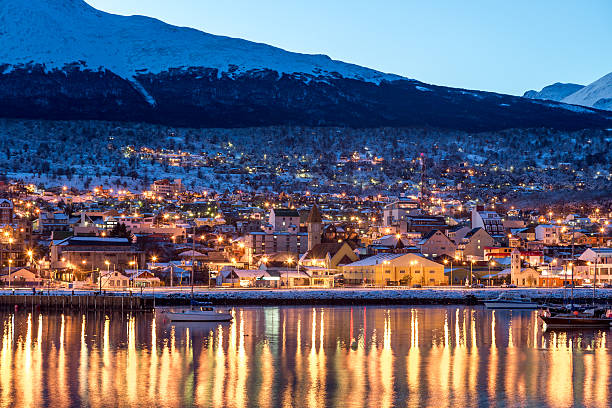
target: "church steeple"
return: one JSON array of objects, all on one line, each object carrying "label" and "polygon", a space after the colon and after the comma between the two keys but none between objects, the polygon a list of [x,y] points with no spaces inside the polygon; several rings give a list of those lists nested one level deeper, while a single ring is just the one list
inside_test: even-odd
[{"label": "church steeple", "polygon": [[306,222],[307,226],[308,236],[308,250],[312,250],[315,246],[321,243],[322,229],[322,217],[320,212],[316,204],[314,204],[310,211]]}]

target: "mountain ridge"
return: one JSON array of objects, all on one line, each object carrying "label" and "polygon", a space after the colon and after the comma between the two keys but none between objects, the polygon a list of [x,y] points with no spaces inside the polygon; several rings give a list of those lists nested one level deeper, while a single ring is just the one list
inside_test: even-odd
[{"label": "mountain ridge", "polygon": [[177,27],[144,16],[117,16],[97,10],[80,0],[32,0],[28,3],[0,0],[0,116],[9,117],[51,119],[89,119],[135,121],[197,127],[240,127],[282,125],[373,127],[392,126],[422,126],[479,131],[523,127],[547,127],[563,129],[612,128],[612,115],[600,110],[487,92],[441,87],[331,59],[326,56],[293,53],[267,45],[205,33],[191,28]]},{"label": "mountain ridge", "polygon": [[571,83],[562,83],[558,82],[551,85],[546,86],[539,91],[533,90],[526,91],[523,96],[524,98],[546,100],[551,100],[559,102],[566,97],[570,95],[583,88],[584,88],[584,85],[575,84]]}]

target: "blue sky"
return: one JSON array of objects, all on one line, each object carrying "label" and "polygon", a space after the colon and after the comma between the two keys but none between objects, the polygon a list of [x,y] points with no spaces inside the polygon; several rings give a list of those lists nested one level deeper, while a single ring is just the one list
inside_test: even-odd
[{"label": "blue sky", "polygon": [[612,0],[506,0],[502,1],[488,0],[377,0],[305,0],[85,0],[91,5],[101,10],[124,15],[140,14],[157,18],[171,24],[192,27],[211,33],[266,43],[294,52],[326,54],[333,58],[435,84],[516,94],[557,82],[589,83],[612,71]]}]

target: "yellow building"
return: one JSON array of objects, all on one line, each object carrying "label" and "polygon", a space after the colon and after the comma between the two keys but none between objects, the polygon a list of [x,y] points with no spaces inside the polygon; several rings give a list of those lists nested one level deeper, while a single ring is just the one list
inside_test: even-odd
[{"label": "yellow building", "polygon": [[342,273],[347,284],[372,284],[377,286],[398,285],[409,285],[420,284],[424,286],[434,286],[445,285],[449,282],[444,274],[444,265],[434,262],[414,253],[382,253],[377,255],[357,261],[342,267]]}]

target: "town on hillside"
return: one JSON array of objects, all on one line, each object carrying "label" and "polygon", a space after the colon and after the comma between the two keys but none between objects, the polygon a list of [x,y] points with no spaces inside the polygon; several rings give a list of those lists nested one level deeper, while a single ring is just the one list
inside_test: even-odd
[{"label": "town on hillside", "polygon": [[188,288],[193,285],[214,288],[304,288],[379,287],[415,288],[449,286],[465,288],[498,287],[609,287],[612,283],[612,213],[610,208],[591,206],[570,210],[514,208],[501,200],[482,201],[461,199],[423,188],[414,195],[295,194],[277,193],[190,191],[178,180],[161,179],[137,192],[98,186],[83,191],[65,186],[50,188],[15,182],[1,183],[0,191],[0,286],[6,288],[61,288],[109,290],[160,287]]}]

